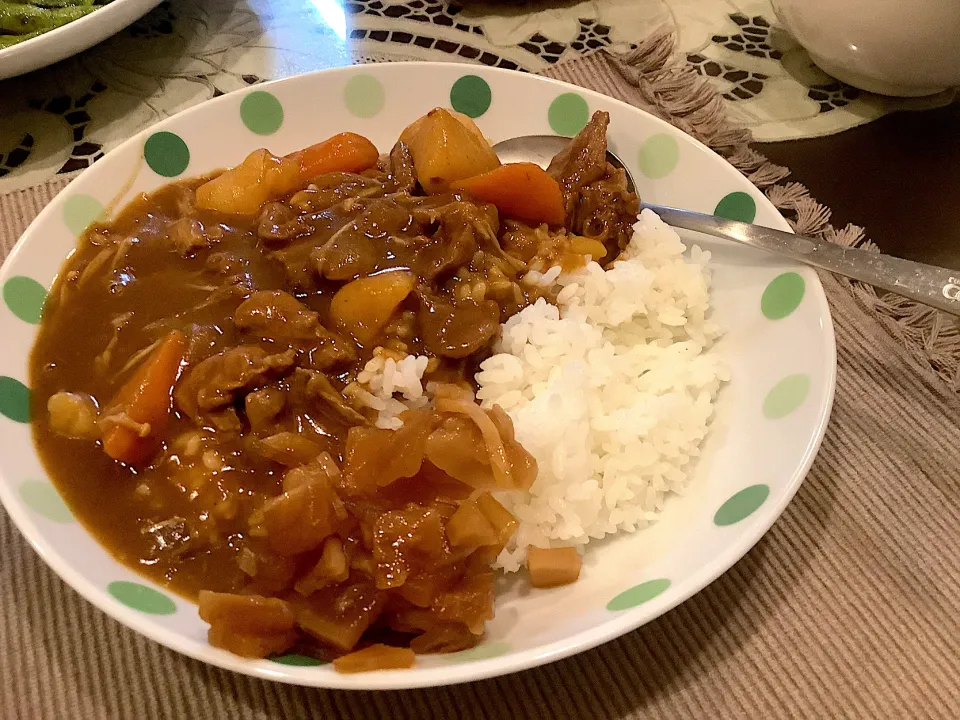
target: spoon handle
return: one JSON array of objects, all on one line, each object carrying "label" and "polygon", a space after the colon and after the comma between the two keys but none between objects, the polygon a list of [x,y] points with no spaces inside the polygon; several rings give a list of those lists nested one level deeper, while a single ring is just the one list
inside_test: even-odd
[{"label": "spoon handle", "polygon": [[814,240],[790,233],[686,210],[644,203],[644,207],[651,208],[668,225],[728,239],[781,255],[815,267],[866,283],[960,317],[960,272],[855,248],[844,247],[827,242]]}]

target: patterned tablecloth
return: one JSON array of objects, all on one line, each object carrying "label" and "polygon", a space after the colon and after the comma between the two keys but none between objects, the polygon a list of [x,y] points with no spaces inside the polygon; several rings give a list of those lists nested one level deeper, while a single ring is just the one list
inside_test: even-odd
[{"label": "patterned tablecloth", "polygon": [[723,91],[730,119],[751,128],[758,141],[814,136],[838,131],[875,119],[894,107],[892,102],[835,82],[813,66],[805,52],[778,27],[769,0],[500,0],[494,3],[457,0],[165,0],[158,8],[113,38],[80,55],[31,74],[0,82],[0,193],[39,183],[55,175],[87,167],[106,151],[156,121],[202,101],[247,85],[307,71],[361,62],[420,59],[461,61],[536,72],[563,60],[603,48],[624,51],[662,25],[676,28],[679,52]]}]

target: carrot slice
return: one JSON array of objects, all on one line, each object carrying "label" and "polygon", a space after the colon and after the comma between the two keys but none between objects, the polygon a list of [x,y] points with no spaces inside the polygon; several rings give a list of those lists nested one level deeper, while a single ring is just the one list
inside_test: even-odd
[{"label": "carrot slice", "polygon": [[357,173],[375,167],[379,157],[377,149],[366,137],[350,132],[344,132],[292,154],[286,157],[297,157],[300,162],[300,180],[306,181],[324,173],[337,172],[348,172]]},{"label": "carrot slice", "polygon": [[131,465],[141,464],[148,459],[155,448],[157,436],[167,422],[172,402],[172,391],[181,369],[187,347],[187,339],[182,332],[175,330],[166,336],[133,376],[123,385],[104,413],[105,419],[123,414],[133,423],[143,426],[143,435],[128,424],[114,424],[107,429],[103,437],[104,451],[112,458]]},{"label": "carrot slice", "polygon": [[565,213],[562,193],[559,184],[539,166],[533,163],[514,163],[501,166],[486,173],[453,183],[453,189],[467,191],[479,200],[493,204],[503,215],[528,222],[558,225],[564,223]]}]

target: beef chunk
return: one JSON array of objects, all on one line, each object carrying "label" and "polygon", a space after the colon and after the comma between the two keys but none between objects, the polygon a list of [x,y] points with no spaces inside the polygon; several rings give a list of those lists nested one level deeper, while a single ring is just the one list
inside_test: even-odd
[{"label": "beef chunk", "polygon": [[564,196],[567,229],[576,234],[602,242],[607,249],[603,262],[612,262],[630,241],[639,210],[639,198],[627,189],[626,175],[622,169],[616,168],[607,162],[607,145],[606,134],[610,115],[598,110],[580,133],[571,141],[570,145],[551,161],[548,171],[560,184]]}]

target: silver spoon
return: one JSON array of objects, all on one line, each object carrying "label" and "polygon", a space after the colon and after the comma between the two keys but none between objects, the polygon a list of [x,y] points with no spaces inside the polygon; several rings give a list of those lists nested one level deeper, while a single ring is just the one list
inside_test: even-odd
[{"label": "silver spoon", "polygon": [[[642,202],[642,206],[656,212],[667,225],[727,239],[781,255],[806,264],[866,283],[960,317],[960,272],[855,248],[849,248],[781,231],[692,211]],[[558,136],[532,135],[512,138],[496,144],[493,148],[502,162],[533,162],[545,169],[551,159],[567,145],[570,139]],[[610,163],[625,170],[630,189],[636,188],[630,171],[616,155],[608,150],[607,158]]]}]

